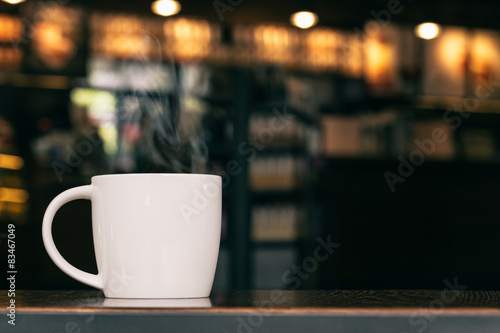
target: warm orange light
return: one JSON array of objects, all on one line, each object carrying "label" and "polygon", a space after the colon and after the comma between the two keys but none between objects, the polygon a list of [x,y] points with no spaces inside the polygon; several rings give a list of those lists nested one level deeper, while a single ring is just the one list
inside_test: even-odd
[{"label": "warm orange light", "polygon": [[180,12],[181,8],[181,4],[177,1],[171,0],[157,0],[159,1],[154,1],[151,6],[152,11],[156,14],[162,16],[171,16],[176,14]]},{"label": "warm orange light", "polygon": [[16,4],[24,2],[26,0],[1,0],[3,1],[10,4]]},{"label": "warm orange light", "polygon": [[[437,49],[439,62],[439,66],[449,74],[446,75],[451,75],[451,73],[455,73],[454,75],[458,75],[457,69],[463,67],[466,61],[467,53],[466,40],[466,36],[464,32],[456,31],[447,29],[446,34],[444,32],[437,45]],[[459,77],[452,76],[457,81]]]},{"label": "warm orange light", "polygon": [[263,26],[257,26],[254,32],[254,39],[257,45],[269,48],[284,48],[288,47],[290,39],[289,32],[284,27],[267,26],[261,25]]},{"label": "warm orange light", "polygon": [[0,202],[24,203],[28,200],[29,196],[28,192],[26,191],[27,190],[10,188],[0,187]]},{"label": "warm orange light", "polygon": [[182,59],[189,59],[202,58],[207,56],[211,50],[210,44],[213,40],[212,32],[214,31],[214,26],[205,20],[189,19],[184,18],[179,18],[166,20],[164,26],[164,32],[168,42],[168,52],[172,52],[175,58]]},{"label": "warm orange light", "polygon": [[302,29],[307,29],[317,24],[318,20],[318,16],[315,13],[307,11],[300,11],[302,12],[297,12],[291,15],[290,20],[293,25],[298,27]]},{"label": "warm orange light", "polygon": [[322,28],[316,28],[308,33],[306,41],[307,41],[307,46],[311,49],[322,49],[329,48],[334,49],[338,46],[339,36],[338,32],[330,29]]},{"label": "warm orange light", "polygon": [[365,73],[367,81],[372,84],[382,84],[387,83],[391,75],[391,65],[394,61],[394,51],[389,44],[383,42],[377,39],[368,39],[365,43],[365,59],[366,57]]},{"label": "warm orange light", "polygon": [[21,169],[24,165],[24,161],[21,157],[17,156],[4,154],[0,154],[0,169],[8,169],[17,170]]},{"label": "warm orange light", "polygon": [[483,30],[476,30],[469,50],[471,55],[470,60],[470,68],[473,73],[484,77],[488,77],[494,71],[495,65],[500,54],[500,52],[496,46],[498,38],[496,33]]},{"label": "warm orange light", "polygon": [[438,24],[430,22],[427,22],[420,24],[415,27],[415,33],[417,37],[428,40],[436,38],[440,33],[441,32],[441,28]]}]

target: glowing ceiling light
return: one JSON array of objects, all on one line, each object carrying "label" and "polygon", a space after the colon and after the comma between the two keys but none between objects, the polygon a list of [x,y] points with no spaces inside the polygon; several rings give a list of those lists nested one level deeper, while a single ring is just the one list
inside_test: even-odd
[{"label": "glowing ceiling light", "polygon": [[426,22],[421,24],[420,24],[415,27],[415,33],[417,37],[428,40],[436,38],[440,33],[441,29],[440,25],[430,22]]},{"label": "glowing ceiling light", "polygon": [[156,14],[162,16],[171,16],[176,14],[180,12],[181,8],[181,4],[177,1],[171,0],[157,0],[159,1],[154,1],[151,6],[152,11]]},{"label": "glowing ceiling light", "polygon": [[317,24],[318,20],[318,16],[315,13],[307,11],[301,11],[295,13],[291,15],[290,20],[292,24],[302,29],[307,29]]},{"label": "glowing ceiling light", "polygon": [[1,0],[4,2],[11,4],[16,4],[26,1],[24,0]]}]

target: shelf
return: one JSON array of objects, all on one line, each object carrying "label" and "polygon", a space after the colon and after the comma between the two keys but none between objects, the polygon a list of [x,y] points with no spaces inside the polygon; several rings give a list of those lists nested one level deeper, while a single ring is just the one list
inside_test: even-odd
[{"label": "shelf", "polygon": [[251,107],[251,114],[259,113],[273,115],[273,110],[276,109],[282,114],[287,114],[291,115],[307,124],[316,125],[319,123],[319,117],[316,115],[311,115],[301,111],[295,108],[288,106],[284,103],[272,102],[267,103],[263,103],[257,104]]},{"label": "shelf", "polygon": [[364,103],[373,110],[386,110],[389,108],[398,112],[398,107],[403,108],[405,112],[409,109],[416,111],[442,111],[449,110],[457,112],[482,113],[487,114],[500,114],[500,99],[484,99],[473,97],[467,98],[456,96],[428,95],[419,95],[411,97],[403,97],[399,96],[389,97],[368,97]]},{"label": "shelf", "polygon": [[[446,159],[433,159],[427,158],[422,164],[415,167],[417,168],[423,166],[427,164],[449,166],[457,165],[466,166],[491,166],[496,168],[500,167],[500,159],[496,160],[470,160],[462,158]],[[330,162],[341,163],[366,163],[389,164],[401,163],[402,162],[395,157],[373,157],[353,156],[349,157],[337,156],[324,156],[323,159]],[[410,153],[409,151],[408,154],[402,156],[407,160]]]},{"label": "shelf", "polygon": [[[414,107],[418,109],[435,110],[451,110],[459,112],[484,113],[500,113],[500,99],[483,99],[472,97],[467,99],[462,97],[452,96],[426,95],[416,96],[415,100]],[[470,105],[468,110],[465,106]]]},{"label": "shelf", "polygon": [[272,240],[268,241],[251,241],[251,245],[255,248],[276,249],[291,248],[289,247],[295,248],[299,247],[301,244],[301,240],[286,240],[282,241],[278,240]]},{"label": "shelf", "polygon": [[12,73],[0,72],[0,86],[7,86],[23,88],[35,88],[53,90],[67,90],[71,88],[71,83],[72,79],[68,76],[54,75],[33,75],[17,73]]},{"label": "shelf", "polygon": [[397,106],[411,106],[414,104],[414,100],[413,96],[370,96],[368,95],[364,101],[364,104],[376,109],[382,108],[386,108],[388,106],[392,107]]},{"label": "shelf", "polygon": [[176,93],[169,91],[163,90],[146,90],[126,88],[119,88],[103,87],[87,85],[87,84],[78,83],[78,84],[73,86],[73,88],[87,89],[92,90],[105,91],[110,92],[117,95],[130,96],[136,96],[141,97],[145,95],[150,95],[153,97],[174,97]]},{"label": "shelf", "polygon": [[290,197],[297,196],[303,193],[303,189],[301,188],[294,188],[292,189],[277,189],[261,190],[251,189],[251,195],[255,198],[259,198],[280,197]]},{"label": "shelf", "polygon": [[281,146],[277,145],[265,146],[263,143],[264,148],[260,150],[256,145],[252,144],[251,146],[255,149],[258,155],[262,155],[281,154],[303,155],[308,153],[305,147],[293,146]]}]

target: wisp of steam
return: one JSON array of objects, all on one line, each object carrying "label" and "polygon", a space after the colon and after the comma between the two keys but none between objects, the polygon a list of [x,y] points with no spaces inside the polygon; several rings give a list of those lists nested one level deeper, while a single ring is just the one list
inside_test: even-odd
[{"label": "wisp of steam", "polygon": [[[158,67],[153,66],[151,60],[146,60],[141,63],[141,71],[151,78],[159,81],[154,84],[158,88],[153,91],[147,89],[142,91],[138,90],[133,96],[137,105],[132,108],[140,112],[124,112],[125,116],[124,122],[139,124],[141,134],[133,153],[136,166],[137,172],[175,173],[205,172],[204,167],[206,163],[208,152],[204,139],[203,129],[201,125],[202,112],[189,112],[182,102],[184,95],[176,73],[176,69],[170,56],[169,74],[161,76],[156,72]],[[158,47],[158,64],[162,67],[161,47]]]}]

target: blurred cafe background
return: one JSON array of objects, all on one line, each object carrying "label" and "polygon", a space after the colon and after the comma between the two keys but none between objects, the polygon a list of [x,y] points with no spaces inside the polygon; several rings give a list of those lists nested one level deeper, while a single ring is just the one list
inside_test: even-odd
[{"label": "blurred cafe background", "polygon": [[[455,280],[471,289],[498,289],[500,285],[500,58],[500,2],[492,0],[466,1],[355,0],[349,1],[178,0],[147,1],[1,0],[0,5],[0,259],[7,272],[7,224],[15,223],[18,289],[78,289],[87,287],[66,276],[50,261],[41,241],[42,216],[50,200],[63,190],[88,183],[93,175],[113,173],[186,172],[223,175],[223,222],[221,248],[214,289],[442,289],[444,279]],[[85,271],[96,272],[91,232],[90,202],[82,200],[67,204],[57,214],[53,229],[55,242],[66,260]],[[137,221],[137,237],[141,238],[141,221]]]}]

